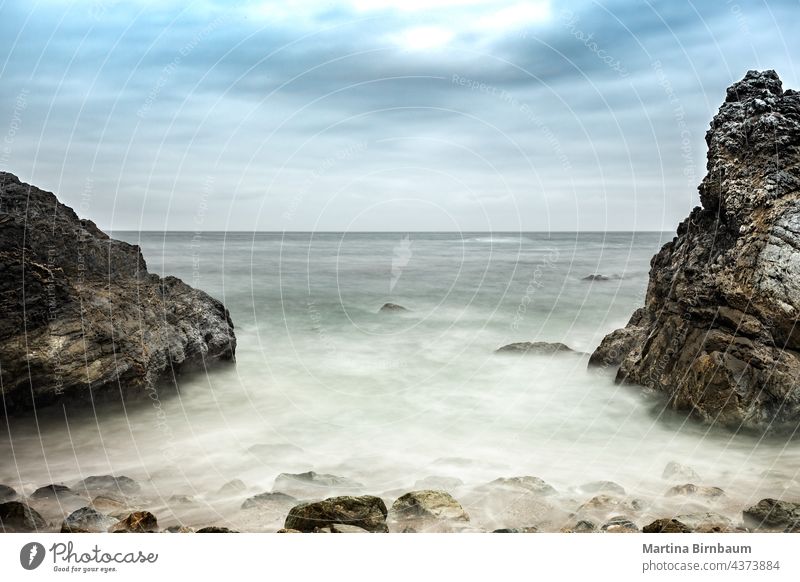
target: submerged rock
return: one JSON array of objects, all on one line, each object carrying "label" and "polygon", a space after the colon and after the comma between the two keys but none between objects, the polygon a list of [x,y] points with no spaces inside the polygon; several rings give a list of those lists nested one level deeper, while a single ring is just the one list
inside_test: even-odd
[{"label": "submerged rock", "polygon": [[419,520],[436,520],[469,521],[469,517],[459,502],[447,492],[438,490],[421,490],[407,493],[399,498],[393,503],[390,511],[392,518],[398,521]]},{"label": "submerged rock", "polygon": [[678,463],[674,461],[670,461],[666,465],[662,474],[662,479],[670,481],[700,481],[701,477],[697,473],[692,467]]},{"label": "submerged rock", "polygon": [[596,481],[592,482],[586,483],[578,487],[578,491],[581,493],[587,493],[591,494],[596,493],[608,493],[620,495],[625,495],[626,491],[622,486],[612,481]]},{"label": "submerged rock", "polygon": [[379,312],[383,313],[402,312],[406,312],[410,310],[400,305],[394,303],[388,302],[383,305],[379,310]]},{"label": "submerged rock", "polygon": [[533,526],[528,527],[514,528],[502,528],[493,530],[492,533],[538,533],[539,531],[537,527]]},{"label": "submerged rock", "polygon": [[172,277],[162,278],[148,272],[139,247],[107,237],[92,221],[80,219],[73,210],[59,202],[54,194],[24,183],[12,174],[0,171],[0,360],[3,364],[3,388],[6,411],[14,412],[72,399],[118,397],[121,387],[126,395],[146,396],[161,380],[171,380],[174,373],[197,369],[217,360],[233,360],[236,342],[229,314],[222,303]]},{"label": "submerged rock", "polygon": [[557,493],[556,489],[539,477],[531,476],[517,476],[519,477],[499,478],[485,485],[484,488],[497,488],[521,491],[541,496],[546,496],[553,495]]},{"label": "submerged rock", "polygon": [[518,342],[503,346],[497,349],[495,353],[510,354],[550,355],[558,353],[577,354],[581,354],[563,343],[555,342]]},{"label": "submerged rock", "polygon": [[306,497],[319,497],[330,491],[343,492],[351,492],[363,488],[362,484],[347,478],[329,474],[320,474],[313,471],[298,474],[282,473],[275,478],[273,489],[277,491],[282,491],[301,498]]},{"label": "submerged rock", "polygon": [[7,533],[21,532],[19,533],[38,531],[47,527],[47,523],[41,515],[24,503],[16,501],[9,501],[4,503],[0,503],[0,531]]},{"label": "submerged rock", "polygon": [[278,492],[266,492],[251,497],[245,500],[240,508],[244,510],[256,508],[271,507],[283,505],[291,505],[296,504],[298,500],[296,498],[286,494]]},{"label": "submerged rock", "polygon": [[694,496],[712,499],[723,497],[725,494],[723,490],[719,487],[699,486],[692,484],[676,485],[665,492],[666,497],[679,496]]},{"label": "submerged rock", "polygon": [[17,493],[15,489],[9,486],[0,483],[0,502],[3,502],[15,499],[17,497]]},{"label": "submerged rock", "polygon": [[345,524],[359,527],[371,532],[387,532],[386,518],[388,513],[386,506],[382,499],[372,496],[344,496],[331,498],[316,502],[299,504],[291,509],[285,520],[284,529],[289,530],[297,530],[301,532],[313,532],[318,528],[330,527],[335,524]]},{"label": "submerged rock", "polygon": [[140,485],[134,480],[126,476],[99,475],[88,477],[76,485],[76,490],[84,490],[92,494],[101,493],[132,495],[139,493],[141,489]]},{"label": "submerged rock", "polygon": [[116,524],[118,520],[103,514],[91,507],[83,507],[73,512],[66,517],[62,523],[60,533],[100,533],[107,532],[109,528]]},{"label": "submerged rock", "polygon": [[792,502],[770,498],[766,498],[761,500],[755,505],[747,509],[743,513],[743,518],[746,526],[756,528],[779,528],[793,524],[800,520],[800,503]]},{"label": "submerged rock", "polygon": [[[628,348],[622,356],[616,380],[640,384],[665,393],[672,408],[689,411],[704,421],[736,429],[745,428],[762,432],[785,428],[796,429],[800,417],[800,325],[800,174],[800,92],[784,91],[775,71],[749,71],[743,80],[731,86],[705,137],[708,145],[708,173],[699,187],[701,203],[678,228],[677,235],[651,261],[650,281],[643,311],[627,327]],[[621,345],[622,338],[615,331],[602,344],[592,361],[609,360],[609,344]]]},{"label": "submerged rock", "polygon": [[235,530],[232,530],[226,527],[212,526],[208,526],[197,530],[196,533],[241,533]]},{"label": "submerged rock", "polygon": [[31,494],[31,498],[38,499],[56,498],[63,495],[74,495],[74,492],[69,487],[59,484],[49,484],[51,485],[44,486],[37,489]]}]

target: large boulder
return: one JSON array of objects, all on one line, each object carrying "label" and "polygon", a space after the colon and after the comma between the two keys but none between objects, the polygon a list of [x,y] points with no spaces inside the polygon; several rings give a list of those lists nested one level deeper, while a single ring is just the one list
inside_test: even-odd
[{"label": "large boulder", "polygon": [[0,502],[3,502],[15,499],[17,497],[17,493],[15,489],[9,486],[0,483]]},{"label": "large boulder", "polygon": [[24,503],[16,501],[8,501],[10,502],[0,503],[0,532],[6,533],[39,531],[47,527],[47,523],[39,513]]},{"label": "large boulder", "polygon": [[149,533],[159,531],[157,519],[153,514],[147,511],[137,511],[130,514],[126,517],[110,527],[109,531],[115,533],[123,532],[128,533]]},{"label": "large boulder", "polygon": [[689,411],[706,422],[763,432],[782,428],[795,429],[800,419],[800,326],[796,325],[800,311],[800,145],[800,93],[783,89],[775,71],[749,71],[743,80],[733,85],[706,135],[708,150],[707,174],[699,188],[702,207],[697,207],[678,227],[677,236],[652,259],[649,283],[644,308],[635,314],[625,331],[610,334],[591,358],[592,364],[618,366],[617,380],[640,384],[665,393],[672,408]]},{"label": "large boulder", "polygon": [[322,501],[301,504],[292,508],[286,518],[284,528],[304,532],[311,532],[338,524],[357,526],[371,532],[387,532],[386,518],[388,512],[385,504],[381,498],[368,496],[346,496],[330,498]]},{"label": "large boulder", "polygon": [[93,222],[79,218],[73,210],[58,201],[55,195],[24,183],[12,174],[0,172],[0,314],[0,363],[2,367],[5,409],[12,412],[74,398],[81,399],[119,394],[121,386],[127,395],[144,395],[160,381],[172,379],[172,373],[201,368],[215,361],[233,360],[236,343],[231,320],[223,304],[174,277],[162,278],[148,272],[139,247],[107,237]]}]

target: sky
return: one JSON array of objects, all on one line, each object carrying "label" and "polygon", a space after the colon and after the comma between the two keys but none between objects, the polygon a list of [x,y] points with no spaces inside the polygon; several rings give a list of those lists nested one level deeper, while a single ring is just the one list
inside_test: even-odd
[{"label": "sky", "polygon": [[636,1],[353,0],[260,2],[107,0],[28,0],[0,3],[0,168],[59,196],[62,201],[106,230],[475,231],[670,230],[699,202],[696,188],[705,173],[705,133],[729,86],[751,69],[776,69],[786,88],[800,88],[792,57],[800,54],[800,0]]}]

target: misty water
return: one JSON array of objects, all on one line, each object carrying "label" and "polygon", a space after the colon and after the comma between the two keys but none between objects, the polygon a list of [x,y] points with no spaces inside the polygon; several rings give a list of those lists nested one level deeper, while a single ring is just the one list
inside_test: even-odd
[{"label": "misty water", "polygon": [[[284,234],[276,233],[117,233],[113,235],[141,246],[151,272],[175,275],[224,301],[233,318],[238,344],[236,365],[181,378],[179,394],[164,388],[158,400],[43,410],[37,416],[12,419],[0,443],[0,481],[27,492],[50,482],[71,484],[90,474],[128,475],[141,483],[162,525],[216,523],[258,531],[274,531],[283,518],[278,510],[266,516],[238,510],[244,497],[270,490],[278,473],[315,470],[361,482],[360,492],[383,496],[388,503],[429,476],[460,479],[446,486],[468,508],[477,527],[499,527],[535,521],[522,507],[506,518],[477,487],[499,477],[535,475],[560,491],[550,504],[567,512],[590,497],[578,487],[589,481],[612,480],[626,488],[628,497],[644,500],[643,516],[696,511],[709,504],[689,498],[665,498],[664,466],[672,460],[694,467],[704,484],[722,487],[727,495],[711,509],[735,518],[745,506],[766,496],[799,495],[800,453],[790,440],[731,434],[664,411],[661,398],[635,387],[616,385],[609,371],[587,369],[587,354],[508,356],[493,353],[502,345],[518,341],[563,342],[579,352],[591,352],[607,332],[624,325],[632,311],[644,301],[650,258],[672,233],[555,233],[551,234],[413,233]],[[247,489],[220,496],[219,488],[237,478]],[[386,301],[402,305],[408,312],[378,313]],[[587,281],[582,278],[597,272],[609,280]],[[177,503],[173,495],[192,497]]]}]

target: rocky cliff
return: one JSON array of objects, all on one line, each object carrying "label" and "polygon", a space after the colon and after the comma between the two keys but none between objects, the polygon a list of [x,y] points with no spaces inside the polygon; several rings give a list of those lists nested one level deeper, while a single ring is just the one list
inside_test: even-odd
[{"label": "rocky cliff", "polygon": [[109,238],[90,221],[80,219],[73,210],[59,202],[55,195],[19,181],[14,175],[0,172],[0,376],[5,409],[10,412],[77,398],[145,394],[173,375],[217,361],[234,360],[236,342],[229,313],[219,301],[173,277],[162,278],[148,272],[139,247]]},{"label": "rocky cliff", "polygon": [[800,424],[800,330],[797,325],[800,307],[800,94],[790,90],[784,91],[775,71],[749,71],[743,80],[731,86],[705,137],[708,145],[707,174],[699,187],[701,203],[678,227],[677,234],[651,261],[650,279],[644,307],[635,312],[626,328],[610,333],[591,357],[591,365],[618,366],[617,379],[651,387],[667,394],[672,408],[688,410],[710,423],[762,431],[785,429],[796,430]]}]

